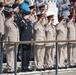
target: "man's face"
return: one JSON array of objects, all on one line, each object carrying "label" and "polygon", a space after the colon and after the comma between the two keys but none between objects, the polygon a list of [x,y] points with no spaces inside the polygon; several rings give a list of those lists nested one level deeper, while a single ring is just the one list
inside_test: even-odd
[{"label": "man's face", "polygon": [[54,19],[52,18],[50,18],[50,24],[53,24],[54,23]]},{"label": "man's face", "polygon": [[41,13],[45,13],[43,12],[46,10],[42,9],[40,11]]},{"label": "man's face", "polygon": [[13,10],[16,12],[19,12],[19,7],[17,7]]},{"label": "man's face", "polygon": [[32,12],[34,15],[36,13],[36,9],[33,9]]},{"label": "man's face", "polygon": [[74,3],[74,7],[76,7],[76,0]]},{"label": "man's face", "polygon": [[63,19],[62,22],[64,26],[66,23],[66,19]]},{"label": "man's face", "polygon": [[54,23],[54,19],[51,19],[51,23],[53,24]]},{"label": "man's face", "polygon": [[72,22],[75,22],[75,17],[73,17],[72,20]]}]

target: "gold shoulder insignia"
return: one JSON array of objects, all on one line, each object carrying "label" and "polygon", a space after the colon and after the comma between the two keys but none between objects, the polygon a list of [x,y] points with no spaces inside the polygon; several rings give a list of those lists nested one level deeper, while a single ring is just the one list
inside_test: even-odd
[{"label": "gold shoulder insignia", "polygon": [[23,19],[21,22],[25,23],[25,21]]}]

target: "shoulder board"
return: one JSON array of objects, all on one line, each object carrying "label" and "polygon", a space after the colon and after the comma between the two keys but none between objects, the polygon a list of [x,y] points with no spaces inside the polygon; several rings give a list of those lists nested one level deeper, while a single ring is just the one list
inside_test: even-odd
[{"label": "shoulder board", "polygon": [[25,21],[23,20],[20,21],[23,23],[25,23]]}]

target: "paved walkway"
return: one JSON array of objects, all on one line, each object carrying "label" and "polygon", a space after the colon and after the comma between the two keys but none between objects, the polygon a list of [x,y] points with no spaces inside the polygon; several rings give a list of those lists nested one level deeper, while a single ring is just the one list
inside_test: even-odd
[{"label": "paved walkway", "polygon": [[[55,70],[47,70],[45,71],[38,71],[26,72],[20,72],[16,74],[18,75],[56,75],[55,72]],[[58,71],[58,75],[76,75],[76,68],[70,68],[66,69],[59,69]],[[17,64],[17,68],[20,68],[21,66],[20,67],[21,63],[19,61]],[[1,75],[14,75],[14,72],[13,74],[3,73],[4,74],[0,74]],[[6,63],[3,64],[3,69],[6,68]]]},{"label": "paved walkway", "polygon": [[[40,71],[27,72],[22,72],[16,74],[18,75],[56,75],[55,72],[55,70],[49,70],[51,71],[47,70],[46,71],[42,71],[38,72]],[[65,70],[59,70],[59,71],[58,75],[76,75],[76,69],[69,69]],[[1,75],[15,75],[13,74],[6,74],[2,73],[4,74],[0,74]]]}]

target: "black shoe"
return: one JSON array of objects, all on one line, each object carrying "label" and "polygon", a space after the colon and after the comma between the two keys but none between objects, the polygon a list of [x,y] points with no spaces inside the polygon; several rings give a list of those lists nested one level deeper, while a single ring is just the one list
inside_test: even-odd
[{"label": "black shoe", "polygon": [[17,60],[17,61],[21,61],[18,57]]},{"label": "black shoe", "polygon": [[46,68],[46,70],[50,70],[50,68]]},{"label": "black shoe", "polygon": [[58,69],[67,69],[67,67],[58,67]]},{"label": "black shoe", "polygon": [[33,71],[33,70],[26,68],[28,69],[22,69],[21,72],[29,72]]},{"label": "black shoe", "polygon": [[72,64],[71,66],[70,64],[69,68],[73,68]]},{"label": "black shoe", "polygon": [[[15,71],[7,70],[9,69],[5,69],[4,68],[3,73],[15,73]],[[17,73],[21,72],[19,71],[21,70],[17,70]]]},{"label": "black shoe", "polygon": [[29,72],[33,71],[34,70],[28,69],[25,70]]},{"label": "black shoe", "polygon": [[36,69],[36,71],[41,71],[43,69]]},{"label": "black shoe", "polygon": [[52,67],[53,70],[57,68],[53,67]]},{"label": "black shoe", "polygon": [[25,72],[24,68],[23,70],[22,68],[21,72]]},{"label": "black shoe", "polygon": [[62,69],[62,67],[58,67],[58,69]]},{"label": "black shoe", "polygon": [[41,71],[45,71],[45,69],[41,69]]},{"label": "black shoe", "polygon": [[34,58],[31,58],[30,61],[34,61]]},{"label": "black shoe", "polygon": [[11,74],[15,72],[16,71],[7,70],[9,69],[5,69],[4,68],[3,73],[10,73]]},{"label": "black shoe", "polygon": [[52,70],[54,68],[50,67],[52,68],[46,68],[46,70]]},{"label": "black shoe", "polygon": [[14,71],[10,71],[8,72],[7,70],[7,74],[8,73],[12,74],[16,72]]},{"label": "black shoe", "polygon": [[63,69],[67,69],[69,67],[63,67]]},{"label": "black shoe", "polygon": [[73,68],[76,68],[76,65],[73,65]]}]

